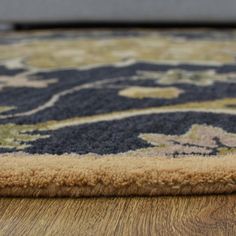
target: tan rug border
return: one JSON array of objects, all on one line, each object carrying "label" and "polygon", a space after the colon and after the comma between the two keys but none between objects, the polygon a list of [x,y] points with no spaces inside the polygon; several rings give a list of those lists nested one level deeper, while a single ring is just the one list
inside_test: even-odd
[{"label": "tan rug border", "polygon": [[136,157],[123,155],[118,157],[114,155],[100,156],[91,154],[87,155],[32,155],[21,153],[15,153],[11,154],[0,154],[0,196],[48,196],[52,197],[57,196],[77,197],[84,196],[118,196],[141,195],[149,196],[166,195],[191,194],[231,193],[236,191],[236,155],[230,155],[218,157],[190,157],[174,158],[158,157],[154,158],[148,157]]}]

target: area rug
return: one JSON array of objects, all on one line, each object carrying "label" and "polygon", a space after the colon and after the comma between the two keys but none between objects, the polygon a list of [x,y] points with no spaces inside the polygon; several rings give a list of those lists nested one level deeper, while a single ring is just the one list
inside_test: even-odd
[{"label": "area rug", "polygon": [[231,193],[236,192],[236,30],[195,29],[149,30],[141,29],[117,30],[72,30],[13,32],[0,32],[0,196],[125,196],[140,195],[147,196],[189,194]]}]

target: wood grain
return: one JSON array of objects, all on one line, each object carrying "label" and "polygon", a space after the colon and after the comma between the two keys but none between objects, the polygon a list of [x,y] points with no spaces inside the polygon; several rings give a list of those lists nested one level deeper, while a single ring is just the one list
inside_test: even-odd
[{"label": "wood grain", "polygon": [[143,198],[94,198],[72,199],[40,199],[0,198],[0,236],[11,235],[35,235],[94,235],[138,235],[200,235],[236,235],[236,195],[220,195],[216,196],[175,197]]}]

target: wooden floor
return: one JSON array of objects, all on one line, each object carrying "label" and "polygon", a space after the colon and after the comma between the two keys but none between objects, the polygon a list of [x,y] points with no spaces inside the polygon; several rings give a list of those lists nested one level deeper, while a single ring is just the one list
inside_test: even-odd
[{"label": "wooden floor", "polygon": [[180,236],[189,235],[236,235],[236,195],[221,195],[217,196],[173,197],[145,198],[109,198],[57,199],[19,199],[0,198],[0,235],[18,235],[31,235],[35,236],[40,235],[63,235],[67,236],[74,235],[90,235],[94,236],[101,235],[132,235],[136,236],[141,235],[182,235]]}]

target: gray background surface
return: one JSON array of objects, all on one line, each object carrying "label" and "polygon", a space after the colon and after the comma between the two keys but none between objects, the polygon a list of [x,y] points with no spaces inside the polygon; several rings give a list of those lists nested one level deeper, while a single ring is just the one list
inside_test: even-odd
[{"label": "gray background surface", "polygon": [[0,0],[0,22],[21,23],[27,22],[36,23],[53,22],[51,23],[64,22],[70,22],[74,21],[81,22],[131,22],[174,22],[172,23],[181,22],[179,23],[204,22],[208,23],[215,22],[236,22],[236,0]]}]

